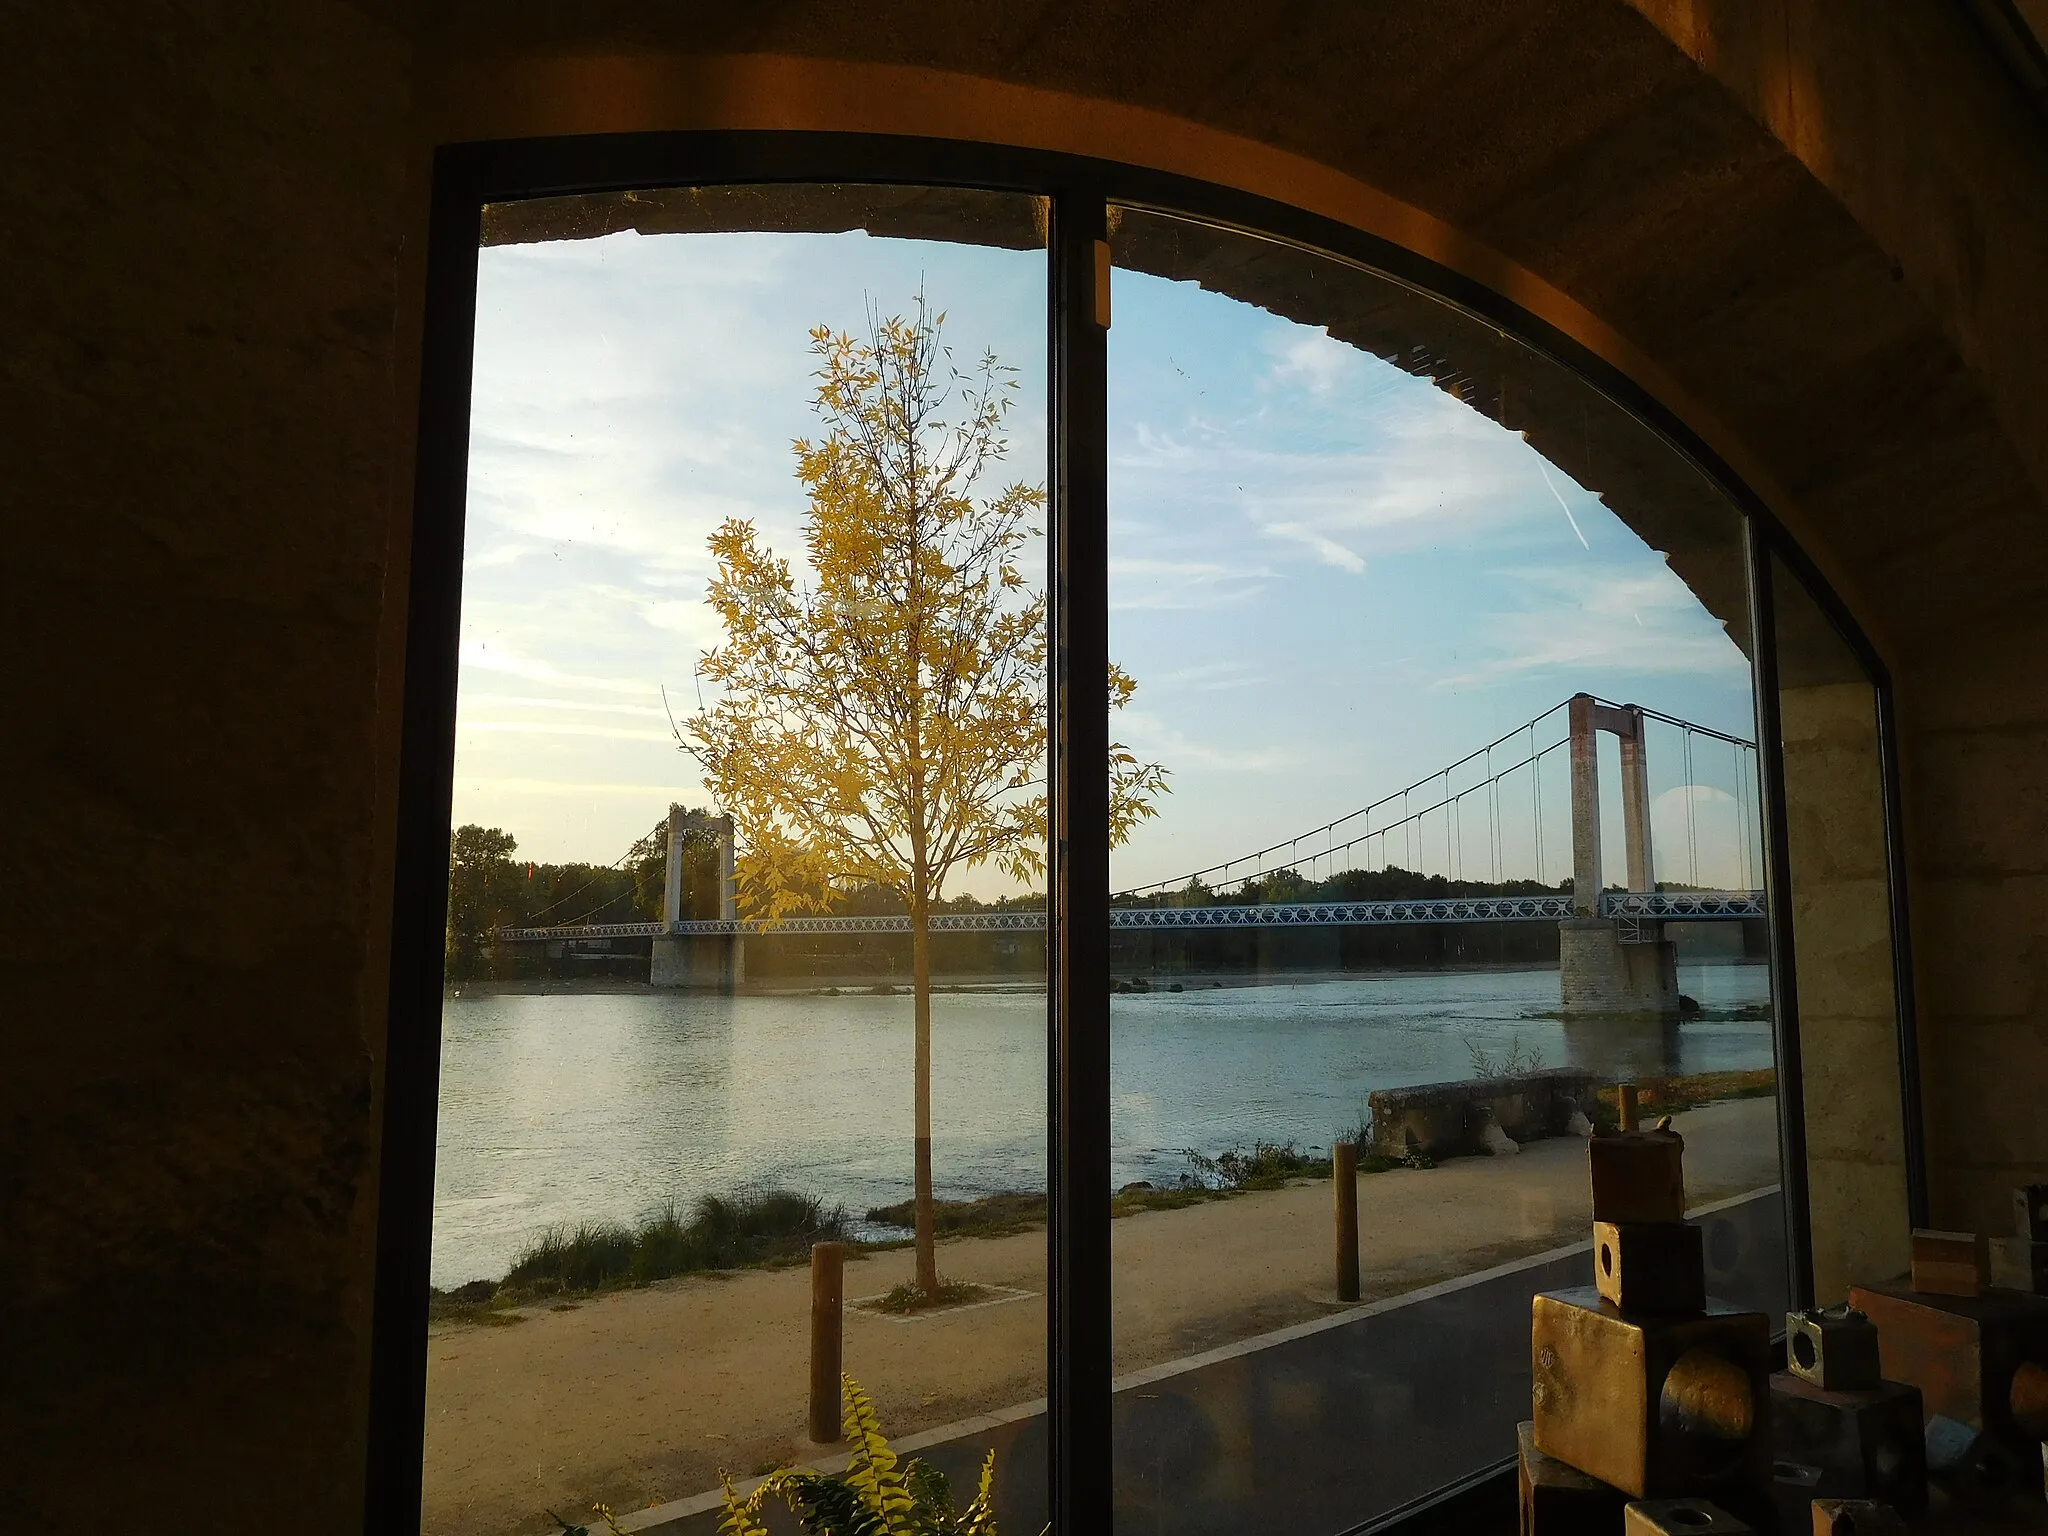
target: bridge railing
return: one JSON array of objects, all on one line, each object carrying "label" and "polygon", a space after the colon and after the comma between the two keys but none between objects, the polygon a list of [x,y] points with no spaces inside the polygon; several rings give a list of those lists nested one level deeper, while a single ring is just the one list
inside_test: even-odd
[{"label": "bridge railing", "polygon": [[[1571,896],[1558,894],[1223,906],[1112,908],[1109,919],[1112,930],[1152,930],[1360,926],[1478,922],[1556,921],[1574,916]],[[719,919],[499,929],[495,937],[507,941],[674,936],[725,937],[814,934],[909,933],[908,914],[723,920]],[[1757,891],[1703,891],[1695,892],[1607,892],[1600,901],[1603,917],[1707,922],[1764,916],[1764,893]],[[933,932],[1044,932],[1048,916],[1043,910],[934,913],[929,922]]]}]

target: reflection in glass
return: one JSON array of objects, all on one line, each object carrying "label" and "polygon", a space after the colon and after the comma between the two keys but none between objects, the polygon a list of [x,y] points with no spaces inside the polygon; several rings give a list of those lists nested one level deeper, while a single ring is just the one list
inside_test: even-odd
[{"label": "reflection in glass", "polygon": [[1796,575],[1773,555],[1772,586],[1784,766],[1788,850],[1816,1299],[1823,1306],[1842,1300],[1850,1283],[1882,1280],[1906,1271],[1910,1257],[1884,805],[1875,689],[1854,654]]},{"label": "reflection in glass", "polygon": [[842,1366],[872,1396],[885,1434],[928,1438],[923,1453],[967,1501],[985,1453],[997,1452],[997,1513],[1013,1530],[1044,1524],[1046,1019],[1043,885],[1045,218],[1034,200],[953,190],[826,188],[667,189],[488,209],[479,284],[434,1242],[423,1529],[434,1534],[540,1532],[677,1501],[716,1502],[722,1485],[844,1452],[810,1437],[815,1251],[843,1243]]},{"label": "reflection in glass", "polygon": [[[1688,1136],[1688,1194],[1707,1225],[1710,1290],[1768,1311],[1784,1295],[1769,980],[1760,916],[1760,841],[1740,514],[1667,445],[1564,370],[1445,304],[1319,253],[1129,208],[1113,221],[1115,323],[1110,335],[1111,650],[1139,685],[1118,732],[1167,771],[1170,794],[1113,857],[1112,1154],[1120,1191],[1113,1234],[1118,1524],[1125,1531],[1343,1530],[1510,1455],[1529,1406],[1529,1295],[1589,1279],[1586,1156],[1575,1132],[1615,1112],[1614,1083],[1630,1080]],[[1339,1295],[1330,1186],[1333,1144],[1358,1144],[1361,1296]]]}]

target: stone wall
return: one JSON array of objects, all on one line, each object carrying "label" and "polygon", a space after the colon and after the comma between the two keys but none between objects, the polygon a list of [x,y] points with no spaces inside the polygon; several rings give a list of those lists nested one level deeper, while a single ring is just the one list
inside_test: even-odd
[{"label": "stone wall", "polygon": [[0,928],[10,1110],[0,1131],[1,1334],[0,1499],[10,1526],[191,1532],[284,1519],[296,1531],[336,1536],[359,1526],[370,1313],[391,780],[387,638],[395,496],[408,449],[395,357],[406,203],[410,44],[354,5],[221,1],[26,8],[10,13],[0,102],[10,149],[0,162],[8,235],[0,244],[0,476],[8,541],[0,572],[8,638],[7,820],[11,908]]},{"label": "stone wall", "polygon": [[1490,1123],[1516,1143],[1566,1134],[1571,1115],[1578,1109],[1590,1114],[1603,1077],[1562,1068],[1508,1077],[1484,1078],[1375,1091],[1368,1096],[1374,1135],[1372,1153],[1397,1159],[1420,1153],[1433,1159],[1486,1153],[1484,1133]]},{"label": "stone wall", "polygon": [[1809,1192],[1817,1298],[1823,1305],[1842,1300],[1851,1281],[1879,1280],[1905,1272],[1910,1257],[1883,815],[1878,769],[1873,691],[1866,683],[1846,682],[1788,688],[1781,694],[1785,763]]}]

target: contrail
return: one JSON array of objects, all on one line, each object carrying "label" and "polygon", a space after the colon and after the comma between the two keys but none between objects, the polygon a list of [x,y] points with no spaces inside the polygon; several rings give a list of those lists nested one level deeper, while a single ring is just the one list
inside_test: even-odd
[{"label": "contrail", "polygon": [[1583,547],[1590,551],[1590,546],[1569,507],[1550,479],[1543,459],[1539,456],[1538,460],[1539,470],[1545,484],[1564,512],[1571,527]]}]

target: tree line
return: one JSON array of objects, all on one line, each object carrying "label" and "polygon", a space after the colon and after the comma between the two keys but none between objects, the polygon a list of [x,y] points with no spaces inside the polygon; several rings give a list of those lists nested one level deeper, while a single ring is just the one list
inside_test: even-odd
[{"label": "tree line", "polygon": [[[484,975],[493,934],[499,928],[657,921],[662,917],[669,823],[666,815],[618,861],[608,865],[577,862],[547,863],[517,858],[517,838],[502,829],[468,823],[451,831],[445,965],[448,980],[465,981]],[[693,831],[684,849],[684,905],[689,916],[718,916],[716,849],[709,835]]]},{"label": "tree line", "polygon": [[1282,868],[1218,892],[1196,878],[1180,889],[1143,894],[1120,894],[1112,897],[1112,906],[1131,908],[1162,908],[1340,902],[1427,900],[1499,896],[1554,895],[1571,890],[1570,878],[1553,885],[1530,879],[1491,881],[1449,879],[1440,874],[1426,874],[1390,864],[1379,870],[1357,868],[1341,871],[1321,880],[1311,880],[1292,868]]}]

